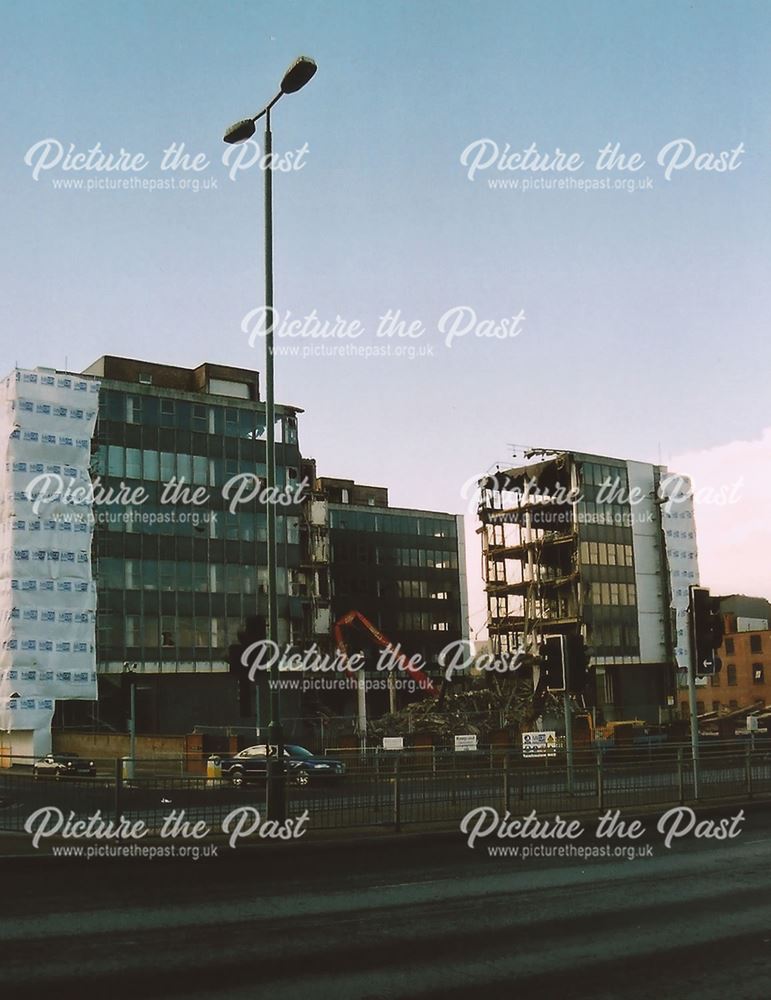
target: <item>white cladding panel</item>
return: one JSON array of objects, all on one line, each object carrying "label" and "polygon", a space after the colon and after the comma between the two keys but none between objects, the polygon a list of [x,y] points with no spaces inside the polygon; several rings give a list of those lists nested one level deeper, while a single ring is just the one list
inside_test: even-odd
[{"label": "white cladding panel", "polygon": [[640,649],[640,662],[645,663],[661,663],[666,661],[665,617],[668,613],[666,598],[667,588],[663,574],[662,545],[658,511],[655,501],[654,467],[649,464],[629,461],[627,465],[630,495],[630,510],[632,526]]},{"label": "white cladding panel", "polygon": [[95,637],[96,589],[92,574],[91,545],[93,530],[92,491],[89,471],[93,433],[97,414],[99,384],[96,380],[46,371],[15,370],[0,385],[0,729],[29,731],[49,727],[56,699],[97,699]]}]

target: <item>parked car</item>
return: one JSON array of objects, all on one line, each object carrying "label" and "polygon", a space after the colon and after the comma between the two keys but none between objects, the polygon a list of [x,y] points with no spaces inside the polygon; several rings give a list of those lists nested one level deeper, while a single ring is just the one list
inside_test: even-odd
[{"label": "parked car", "polygon": [[44,777],[51,777],[57,779],[68,777],[92,777],[96,775],[96,767],[94,761],[89,761],[74,754],[58,754],[50,753],[33,764],[33,777],[36,779]]},{"label": "parked car", "polygon": [[[294,744],[285,744],[284,749],[284,758],[288,777],[295,784],[305,786],[312,780],[316,782],[322,780],[339,780],[345,773],[345,764],[338,760],[315,755],[305,748]],[[221,771],[223,777],[229,779],[234,786],[240,786],[249,781],[265,781],[267,773],[268,749],[266,745],[261,744],[244,749],[234,756],[221,758]]]}]

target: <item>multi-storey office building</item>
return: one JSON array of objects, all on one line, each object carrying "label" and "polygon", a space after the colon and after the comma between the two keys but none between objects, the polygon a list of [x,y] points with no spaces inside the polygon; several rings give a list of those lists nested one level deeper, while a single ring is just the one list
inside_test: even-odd
[{"label": "multi-storey office building", "polygon": [[332,614],[335,621],[350,611],[359,611],[393,643],[398,643],[408,656],[420,653],[428,665],[434,664],[441,649],[450,642],[468,637],[468,619],[463,516],[438,512],[388,507],[388,489],[357,484],[349,480],[323,478],[317,481],[321,494],[327,498],[329,511],[330,565]]},{"label": "multi-storey office building", "polygon": [[[265,478],[266,430],[257,372],[209,364],[190,369],[104,356],[83,374],[100,382],[91,469],[95,484],[93,566],[98,591],[97,644],[100,702],[96,709],[100,720],[122,728],[127,712],[126,672],[134,673],[139,731],[187,732],[196,725],[252,724],[239,703],[237,679],[228,672],[228,651],[247,615],[267,613],[267,567]],[[407,651],[423,653],[430,661],[448,640],[465,635],[465,573],[461,534],[454,515],[388,509],[386,491],[345,483],[336,491],[334,480],[316,480],[314,461],[300,457],[297,407],[277,405],[276,433],[279,644],[300,648],[313,642],[330,650],[334,620],[356,607]],[[284,692],[284,715],[298,717],[312,711],[297,692]],[[85,710],[63,705],[58,719],[71,724],[87,721]],[[368,521],[377,500],[379,521]]]},{"label": "multi-storey office building", "polygon": [[687,610],[689,585],[699,583],[693,507],[687,479],[670,476],[664,467],[579,453],[538,452],[547,458],[499,472],[481,479],[480,515],[490,638],[496,651],[511,652],[548,634],[581,633],[590,648],[597,686],[586,694],[606,720],[637,717],[655,720],[674,706],[678,670],[686,668],[689,652]]},{"label": "multi-storey office building", "polygon": [[[266,510],[266,425],[257,372],[208,364],[189,369],[105,356],[84,372],[101,380],[92,470],[105,497],[96,503],[95,572],[98,584],[97,650],[99,673],[118,680],[128,663],[152,679],[138,682],[139,723],[150,730],[187,731],[194,724],[238,721],[234,682],[227,672],[227,651],[246,615],[267,611]],[[300,565],[300,503],[277,503],[277,527],[279,642],[299,638],[303,620],[302,599],[293,595],[293,577]],[[300,482],[297,407],[276,406],[276,461],[278,489],[289,499]],[[102,714],[109,715],[111,687],[104,684]]]}]

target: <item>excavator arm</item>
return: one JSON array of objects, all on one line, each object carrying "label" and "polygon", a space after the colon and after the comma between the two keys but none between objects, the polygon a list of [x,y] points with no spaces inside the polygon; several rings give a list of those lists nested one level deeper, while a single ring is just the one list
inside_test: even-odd
[{"label": "excavator arm", "polygon": [[[394,644],[360,612],[352,610],[340,617],[334,627],[334,636],[337,647],[347,657],[348,652],[343,629],[357,623],[367,632],[380,648],[396,650]],[[411,664],[406,656],[398,652],[395,657],[395,661],[398,668],[415,679],[422,690],[431,696],[436,694],[435,686],[429,677],[419,668]]]}]

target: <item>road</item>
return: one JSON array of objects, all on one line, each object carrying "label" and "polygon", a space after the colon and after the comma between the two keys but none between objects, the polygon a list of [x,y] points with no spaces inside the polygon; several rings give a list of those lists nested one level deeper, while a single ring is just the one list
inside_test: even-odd
[{"label": "road", "polygon": [[631,860],[523,860],[489,856],[482,841],[471,851],[460,834],[423,840],[400,834],[357,845],[290,845],[280,848],[221,849],[219,858],[199,861],[87,862],[40,856],[1,861],[0,955],[5,989],[32,997],[54,995],[136,997],[238,998],[372,1000],[461,998],[466,996],[646,1000],[657,995],[685,1000],[766,1000],[771,980],[771,871],[768,846],[771,808],[749,809],[739,837],[731,841],[683,840],[667,851],[655,830],[647,837],[655,856]]}]

